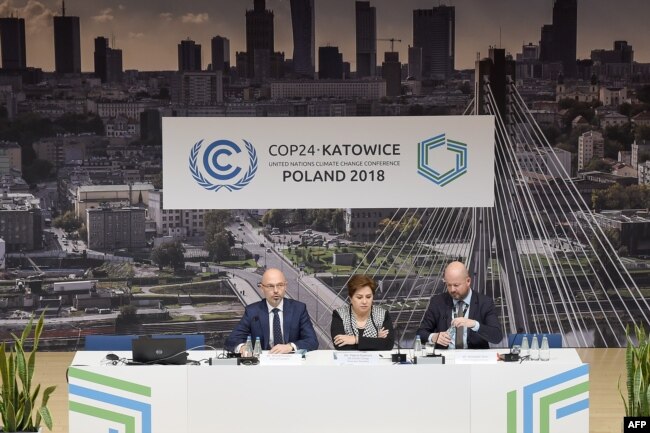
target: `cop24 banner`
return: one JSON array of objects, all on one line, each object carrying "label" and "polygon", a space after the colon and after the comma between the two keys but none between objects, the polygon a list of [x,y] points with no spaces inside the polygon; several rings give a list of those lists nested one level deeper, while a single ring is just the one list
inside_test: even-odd
[{"label": "cop24 banner", "polygon": [[163,159],[164,209],[332,208],[421,207],[491,207],[494,203],[494,116],[446,116],[440,117],[255,118],[163,118]]}]

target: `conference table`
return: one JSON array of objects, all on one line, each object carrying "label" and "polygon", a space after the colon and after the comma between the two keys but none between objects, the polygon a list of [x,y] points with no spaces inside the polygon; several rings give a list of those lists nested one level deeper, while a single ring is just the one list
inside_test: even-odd
[{"label": "conference table", "polygon": [[[69,433],[105,432],[110,433],[161,433],[254,431],[275,432],[374,432],[416,431],[494,433],[543,433],[548,432],[587,433],[589,429],[589,365],[582,362],[575,349],[551,349],[550,361],[496,362],[497,350],[475,351],[447,351],[445,365],[413,364],[393,364],[389,352],[378,352],[368,355],[322,350],[307,353],[305,357],[264,357],[259,365],[208,365],[207,360],[216,356],[215,351],[190,351],[189,359],[195,363],[184,365],[130,365],[107,359],[108,352],[77,351],[68,370]],[[130,358],[131,352],[113,352],[120,360]]]}]

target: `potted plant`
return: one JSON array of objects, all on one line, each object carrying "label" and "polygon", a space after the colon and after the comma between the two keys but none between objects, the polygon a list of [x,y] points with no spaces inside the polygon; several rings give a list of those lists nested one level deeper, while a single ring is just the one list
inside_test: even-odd
[{"label": "potted plant", "polygon": [[626,361],[627,378],[626,382],[627,392],[627,402],[620,389],[620,379],[619,382],[619,392],[624,403],[626,416],[631,417],[646,417],[650,416],[650,395],[649,391],[650,379],[650,342],[644,328],[635,325],[636,345],[632,340],[628,332],[626,332],[627,336]]},{"label": "potted plant", "polygon": [[[52,427],[52,419],[47,404],[51,394],[55,390],[55,386],[48,387],[43,392],[40,406],[37,402],[41,389],[41,385],[32,383],[35,368],[36,354],[39,340],[43,327],[44,316],[42,313],[35,327],[33,326],[33,316],[19,337],[12,333],[14,347],[8,348],[5,342],[0,343],[0,378],[1,382],[0,399],[0,432],[40,432],[40,426],[43,422],[51,431]],[[34,327],[32,350],[26,353],[24,347],[33,329]]]}]

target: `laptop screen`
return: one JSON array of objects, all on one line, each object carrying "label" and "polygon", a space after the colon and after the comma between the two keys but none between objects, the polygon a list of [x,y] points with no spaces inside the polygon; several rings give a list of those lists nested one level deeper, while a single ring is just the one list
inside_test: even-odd
[{"label": "laptop screen", "polygon": [[186,352],[186,340],[183,338],[161,338],[141,337],[132,341],[132,358],[134,363],[141,364],[166,364],[181,365],[186,364],[188,355]]}]

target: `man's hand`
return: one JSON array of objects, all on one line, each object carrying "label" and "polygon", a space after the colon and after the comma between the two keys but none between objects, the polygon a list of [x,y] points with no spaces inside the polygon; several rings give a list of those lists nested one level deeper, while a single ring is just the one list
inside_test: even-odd
[{"label": "man's hand", "polygon": [[293,347],[289,344],[277,344],[271,348],[270,353],[273,354],[287,354],[292,352],[293,351]]},{"label": "man's hand", "polygon": [[339,347],[345,345],[352,345],[356,344],[356,337],[352,335],[349,335],[341,334],[334,337],[334,342],[335,346]]},{"label": "man's hand", "polygon": [[437,337],[438,338],[434,340],[434,344],[438,344],[445,347],[449,346],[451,342],[451,338],[448,332],[445,331],[443,332],[438,333]]},{"label": "man's hand", "polygon": [[454,319],[453,319],[450,325],[457,328],[462,326],[463,327],[471,328],[475,327],[477,322],[474,320],[463,317],[458,317]]}]

